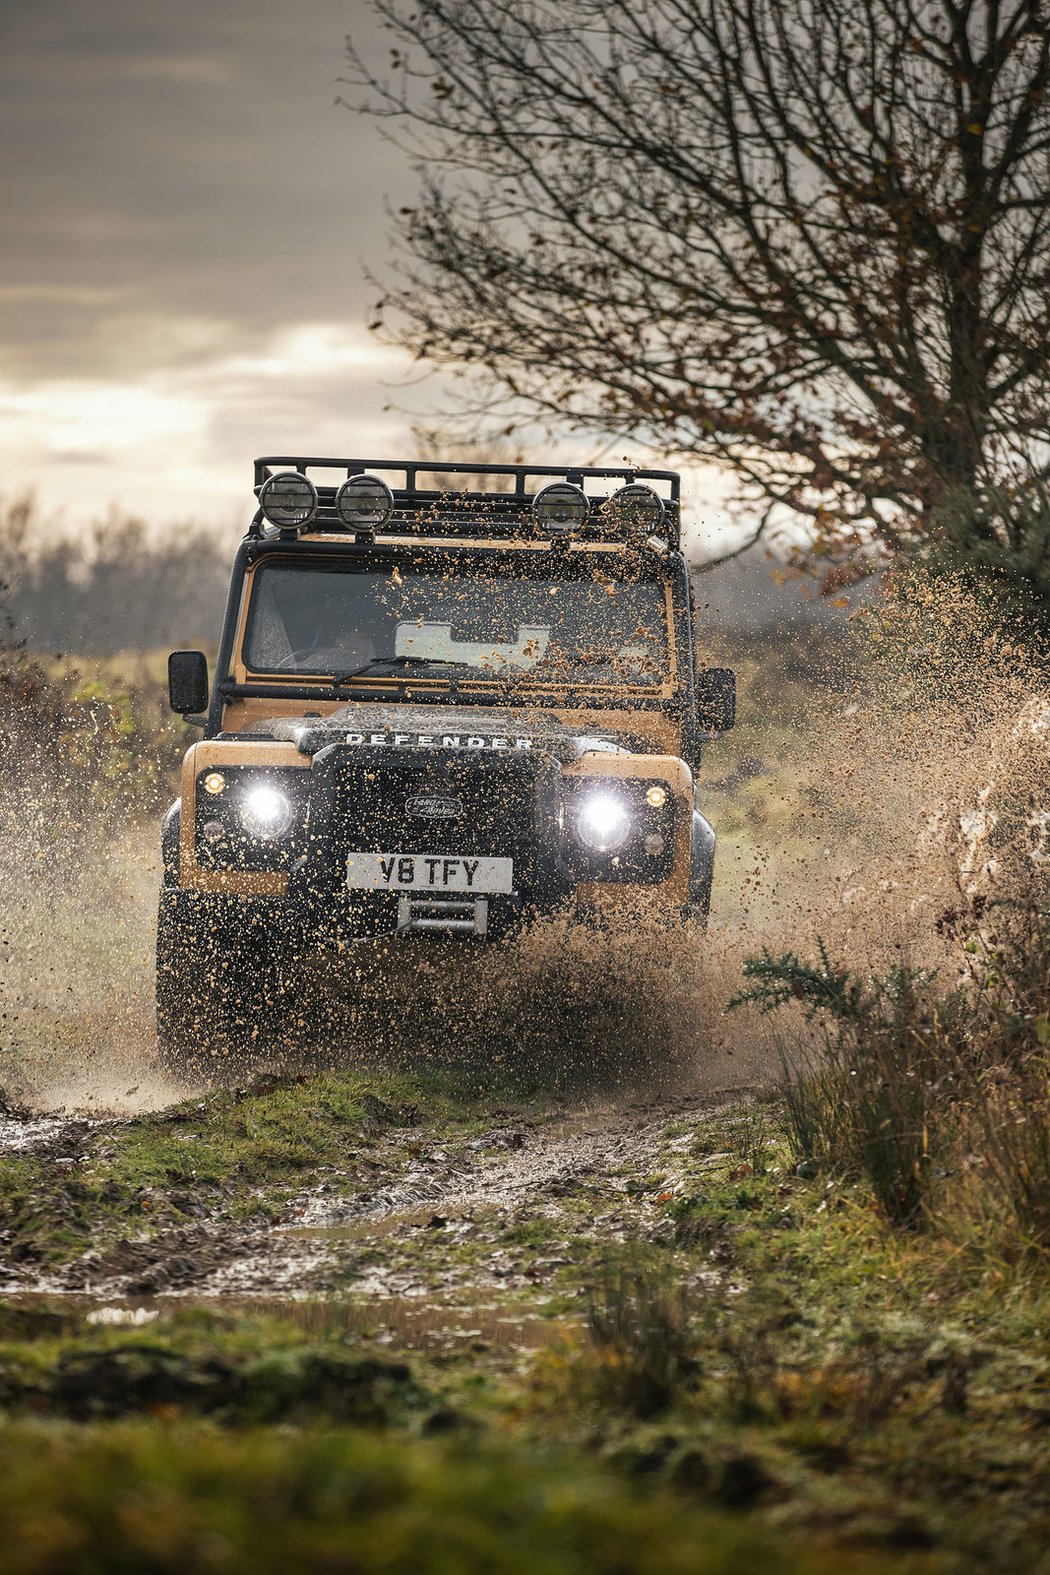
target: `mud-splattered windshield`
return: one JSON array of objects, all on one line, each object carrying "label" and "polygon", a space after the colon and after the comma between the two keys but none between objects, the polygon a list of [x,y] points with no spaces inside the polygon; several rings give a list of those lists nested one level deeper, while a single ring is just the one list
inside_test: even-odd
[{"label": "mud-splattered windshield", "polygon": [[597,569],[581,577],[553,572],[541,577],[512,572],[503,561],[490,571],[446,573],[404,565],[329,568],[310,564],[263,564],[255,575],[245,643],[245,663],[252,672],[326,674],[338,679],[419,676],[598,685],[656,686],[667,678],[669,641],[665,584],[656,580],[619,581]]}]

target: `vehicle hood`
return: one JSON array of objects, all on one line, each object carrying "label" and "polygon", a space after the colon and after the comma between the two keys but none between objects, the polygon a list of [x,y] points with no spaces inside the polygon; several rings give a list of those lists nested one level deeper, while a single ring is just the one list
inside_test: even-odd
[{"label": "vehicle hood", "polygon": [[378,748],[518,754],[542,753],[566,763],[588,753],[618,754],[653,753],[654,744],[642,736],[603,727],[585,732],[564,724],[547,712],[522,708],[484,708],[473,706],[414,706],[402,703],[355,703],[320,718],[284,717],[257,722],[247,732],[295,744],[302,753],[310,756],[335,743]]}]

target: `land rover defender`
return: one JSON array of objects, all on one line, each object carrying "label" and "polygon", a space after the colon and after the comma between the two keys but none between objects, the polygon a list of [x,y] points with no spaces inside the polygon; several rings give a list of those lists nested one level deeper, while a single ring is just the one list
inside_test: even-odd
[{"label": "land rover defender", "polygon": [[306,954],[331,965],[369,945],[413,949],[451,941],[482,947],[504,941],[543,915],[566,914],[586,924],[705,922],[709,905],[716,836],[697,805],[695,781],[705,740],[734,724],[735,690],[730,670],[697,668],[689,578],[680,546],[680,478],[669,471],[269,457],[255,462],[256,513],[235,558],[211,695],[204,653],[179,650],[169,660],[170,706],[204,732],[183,759],[180,796],[165,818],[157,948],[157,1017],[160,1054],[175,1066],[246,1047],[276,984]]}]

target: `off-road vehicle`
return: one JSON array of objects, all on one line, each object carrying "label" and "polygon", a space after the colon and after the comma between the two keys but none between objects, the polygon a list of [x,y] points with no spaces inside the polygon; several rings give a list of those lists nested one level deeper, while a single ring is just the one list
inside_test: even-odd
[{"label": "off-road vehicle", "polygon": [[678,475],[664,471],[296,458],[260,458],[254,467],[258,509],[235,558],[210,701],[205,654],[179,650],[169,660],[170,705],[205,732],[183,759],[180,797],[165,817],[158,933],[157,1008],[160,1054],[175,1063],[237,1048],[252,1038],[281,969],[285,980],[300,958],[339,960],[370,945],[420,950],[455,938],[480,948],[504,941],[541,916],[563,913],[590,924],[704,922],[709,907],[715,838],[694,797],[703,741],[734,723],[733,673],[696,667],[690,585],[680,543]]}]

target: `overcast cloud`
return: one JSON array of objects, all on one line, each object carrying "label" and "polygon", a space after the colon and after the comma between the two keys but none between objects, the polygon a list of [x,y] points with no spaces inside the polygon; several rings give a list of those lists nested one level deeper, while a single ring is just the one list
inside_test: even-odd
[{"label": "overcast cloud", "polygon": [[0,0],[0,210],[5,228],[0,270],[0,494],[10,497],[30,487],[72,524],[116,504],[158,522],[187,518],[233,524],[250,504],[250,462],[266,452],[352,452],[394,456],[410,447],[409,417],[383,408],[392,402],[422,411],[441,402],[436,380],[412,393],[398,386],[412,369],[408,355],[379,344],[363,326],[373,290],[363,281],[365,263],[381,271],[386,251],[384,202],[411,198],[414,179],[372,121],[336,106],[347,32],[381,62],[386,44],[363,0]]},{"label": "overcast cloud", "polygon": [[383,195],[411,190],[411,178],[371,123],[336,106],[346,34],[377,36],[362,0],[304,0],[260,5],[249,0],[37,0],[37,4],[0,3],[0,205],[6,234],[0,262],[0,450],[5,494],[33,485],[44,502],[79,517],[113,501],[163,517],[225,518],[242,498],[254,454],[272,450],[402,448],[407,422],[382,410],[408,359],[377,344],[363,326],[371,290],[363,281],[362,261],[380,264],[385,253]]}]

